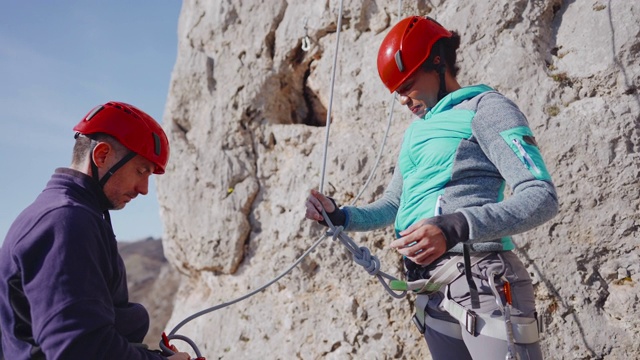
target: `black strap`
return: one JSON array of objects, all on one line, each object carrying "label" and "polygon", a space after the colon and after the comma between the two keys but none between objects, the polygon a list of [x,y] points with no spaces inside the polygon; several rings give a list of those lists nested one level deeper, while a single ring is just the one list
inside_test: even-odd
[{"label": "black strap", "polygon": [[104,185],[113,174],[120,168],[130,160],[137,155],[133,152],[129,152],[126,156],[124,156],[121,160],[108,170],[108,171],[99,181],[100,186],[104,188]]},{"label": "black strap", "polygon": [[444,47],[441,43],[438,47],[440,59],[440,63],[436,65],[436,69],[439,75],[439,82],[438,101],[445,97],[448,93],[446,89],[446,83],[445,79],[446,67]]},{"label": "black strap", "polygon": [[448,93],[446,90],[445,76],[446,66],[444,65],[440,65],[438,71],[440,79],[440,87],[438,93],[438,101],[439,101],[445,97]]},{"label": "black strap", "polygon": [[472,308],[476,309],[480,308],[479,296],[477,287],[473,279],[471,270],[470,249],[468,244],[463,244],[463,254],[465,274],[466,279],[469,287],[469,291],[471,299]]},{"label": "black strap", "polygon": [[107,210],[106,210],[103,212],[103,216],[104,218],[111,227],[112,225],[109,211]]}]

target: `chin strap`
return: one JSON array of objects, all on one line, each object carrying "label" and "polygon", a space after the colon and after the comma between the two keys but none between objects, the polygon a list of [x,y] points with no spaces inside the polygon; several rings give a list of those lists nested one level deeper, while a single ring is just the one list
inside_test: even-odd
[{"label": "chin strap", "polygon": [[439,84],[438,101],[445,97],[448,93],[446,89],[446,82],[445,77],[446,69],[445,56],[443,46],[439,46],[439,51],[440,63],[436,65],[436,70],[439,75]]},{"label": "chin strap", "polygon": [[443,63],[438,66],[439,79],[440,85],[438,95],[438,101],[439,101],[445,97],[449,93],[446,91],[446,87],[445,76],[446,67]]},{"label": "chin strap", "polygon": [[[92,156],[90,156],[90,162],[92,173],[92,177],[103,189],[105,184],[114,173],[120,168],[137,155],[135,152],[131,151],[121,159],[112,167],[108,171],[100,180],[99,175],[98,168],[94,161]],[[87,136],[77,132],[76,133],[73,138],[76,139],[80,136]],[[92,136],[88,136],[91,140],[93,142],[98,142]]]},{"label": "chin strap", "polygon": [[[90,156],[90,162],[92,177],[103,191],[106,183],[115,172],[138,154],[131,151],[121,159],[113,166],[112,166],[102,178],[99,177],[99,171],[97,166],[94,161],[92,156]],[[104,213],[104,217],[111,225],[110,216],[107,209]],[[109,202],[109,208],[114,207],[107,198]],[[76,132],[75,138],[82,135]],[[92,139],[93,142],[97,140]]]},{"label": "chin strap", "polygon": [[439,43],[438,48],[438,55],[440,58],[440,63],[436,64],[433,64],[438,75],[440,79],[440,88],[438,91],[438,101],[442,100],[446,96],[450,93],[447,90],[447,84],[444,76],[447,71],[447,66],[445,62],[444,49],[443,45]]},{"label": "chin strap", "polygon": [[[125,156],[112,167],[108,171],[98,182],[103,189],[105,184],[116,171],[124,165],[131,159],[137,155],[133,152],[130,152]],[[97,167],[92,159],[92,169],[94,175],[94,179],[98,180],[97,179]],[[95,166],[95,171],[94,169]]]}]

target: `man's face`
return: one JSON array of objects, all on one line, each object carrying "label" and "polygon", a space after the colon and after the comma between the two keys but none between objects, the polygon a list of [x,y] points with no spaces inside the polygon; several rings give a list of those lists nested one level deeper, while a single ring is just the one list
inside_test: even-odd
[{"label": "man's face", "polygon": [[438,101],[437,97],[439,86],[439,79],[436,71],[430,71],[426,72],[421,69],[419,69],[402,83],[396,91],[398,95],[398,99],[401,105],[406,105],[415,116],[422,118],[432,107],[436,105]]},{"label": "man's face", "polygon": [[127,203],[133,199],[139,194],[146,195],[148,192],[148,184],[149,178],[153,173],[155,167],[153,163],[138,155],[137,155],[114,173],[110,179],[104,184],[104,192],[107,197],[113,206],[113,209],[118,210],[124,208]]}]

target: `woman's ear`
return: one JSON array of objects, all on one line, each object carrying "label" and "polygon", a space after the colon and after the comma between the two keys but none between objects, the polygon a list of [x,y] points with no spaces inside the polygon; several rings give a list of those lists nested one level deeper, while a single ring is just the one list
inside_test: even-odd
[{"label": "woman's ear", "polygon": [[93,160],[97,167],[100,168],[104,167],[107,162],[107,158],[112,151],[111,145],[105,142],[100,142],[93,148],[92,154]]}]

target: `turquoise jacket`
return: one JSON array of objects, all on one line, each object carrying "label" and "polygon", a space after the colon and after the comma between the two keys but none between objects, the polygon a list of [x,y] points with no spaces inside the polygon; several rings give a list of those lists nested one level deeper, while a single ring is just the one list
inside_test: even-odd
[{"label": "turquoise jacket", "polygon": [[[514,249],[510,236],[533,228],[552,218],[559,211],[556,192],[532,132],[525,117],[515,104],[486,85],[477,85],[460,89],[447,95],[422,118],[415,121],[406,130],[394,175],[382,198],[366,206],[342,208],[346,216],[345,231],[367,231],[395,223],[396,234],[418,221],[425,219],[441,228],[447,239],[448,250],[461,253],[461,243],[469,243],[473,251],[498,251]],[[503,197],[507,185],[512,191],[511,196]]]}]

